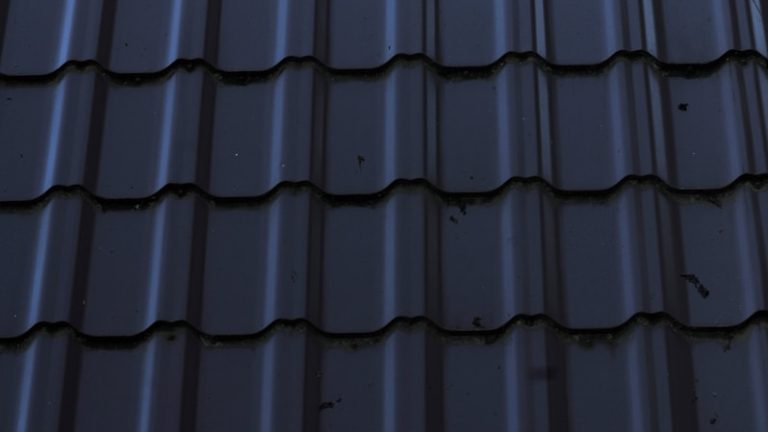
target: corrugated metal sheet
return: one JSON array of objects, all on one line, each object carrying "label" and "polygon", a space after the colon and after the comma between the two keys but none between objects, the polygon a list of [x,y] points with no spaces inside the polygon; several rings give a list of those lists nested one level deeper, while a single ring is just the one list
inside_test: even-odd
[{"label": "corrugated metal sheet", "polygon": [[438,63],[453,66],[487,65],[507,53],[534,53],[555,64],[592,64],[602,62],[617,52],[641,50],[669,63],[706,63],[732,50],[754,50],[766,56],[766,0],[645,0],[515,1],[501,0],[474,2],[462,0],[349,0],[283,1],[219,0],[186,2],[179,0],[85,1],[49,2],[42,0],[10,0],[3,2],[0,25],[3,36],[0,72],[11,75],[51,73],[69,60],[94,60],[110,70],[124,72],[144,72],[161,70],[178,59],[202,59],[223,70],[265,70],[291,57],[312,57],[331,67],[349,69],[378,67],[398,54],[423,54]]},{"label": "corrugated metal sheet", "polygon": [[0,200],[22,200],[37,197],[54,185],[81,185],[98,195],[112,198],[147,197],[169,183],[193,183],[216,196],[250,196],[264,194],[283,181],[308,181],[332,194],[368,194],[380,191],[396,180],[422,178],[448,192],[485,191],[497,188],[512,177],[540,177],[559,188],[571,190],[607,189],[629,175],[656,175],[676,188],[721,188],[745,173],[768,173],[768,130],[764,121],[768,95],[768,73],[762,62],[727,62],[710,75],[696,79],[665,76],[645,62],[621,61],[597,75],[554,75],[532,62],[513,62],[482,76],[442,77],[422,62],[397,65],[377,76],[338,76],[307,66],[290,67],[266,80],[240,85],[218,80],[202,69],[176,71],[168,77],[134,85],[106,78],[96,70],[70,71],[50,83],[6,83],[0,87],[0,153]]},{"label": "corrugated metal sheet", "polygon": [[239,334],[257,332],[278,319],[306,319],[324,330],[343,333],[377,330],[398,316],[424,316],[448,329],[467,330],[499,327],[517,315],[545,314],[560,323],[575,328],[613,327],[642,312],[666,312],[682,323],[699,326],[733,325],[766,308],[766,221],[768,217],[768,192],[742,185],[724,196],[667,195],[654,187],[627,185],[603,200],[557,198],[539,185],[503,189],[496,197],[445,201],[423,187],[401,187],[372,202],[331,204],[308,190],[285,189],[264,203],[213,203],[203,198],[168,195],[144,209],[101,209],[77,196],[56,195],[48,202],[21,212],[12,208],[0,212],[1,261],[14,262],[17,271],[0,273],[8,298],[0,304],[0,336],[16,336],[39,322],[67,322],[89,334],[122,335],[139,333],[156,321],[183,320],[210,334]]},{"label": "corrugated metal sheet", "polygon": [[246,343],[207,343],[183,330],[153,333],[136,345],[84,344],[66,332],[37,334],[20,348],[0,350],[0,427],[4,430],[239,430],[490,431],[510,430],[641,431],[719,430],[754,431],[768,429],[765,413],[768,383],[764,360],[768,354],[768,328],[758,323],[732,335],[732,339],[703,338],[679,333],[664,325],[635,326],[617,337],[577,337],[555,332],[546,326],[512,327],[509,332],[492,337],[446,336],[421,328],[397,328],[380,337],[347,340],[327,339],[309,331],[283,329]]}]

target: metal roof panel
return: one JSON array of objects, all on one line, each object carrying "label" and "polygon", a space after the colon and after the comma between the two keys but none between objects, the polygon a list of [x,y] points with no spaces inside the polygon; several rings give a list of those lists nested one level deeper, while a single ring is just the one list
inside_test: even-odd
[{"label": "metal roof panel", "polygon": [[169,183],[191,183],[219,197],[257,196],[267,192],[282,182],[309,182],[332,194],[374,194],[398,179],[424,179],[446,192],[474,192],[494,190],[513,177],[538,177],[563,190],[607,190],[626,176],[656,175],[674,188],[715,189],[724,187],[744,174],[768,174],[768,138],[763,115],[768,85],[767,69],[757,61],[725,63],[709,75],[695,79],[666,76],[645,62],[620,61],[599,74],[551,74],[533,62],[510,62],[488,76],[444,77],[421,62],[401,64],[375,76],[334,76],[310,66],[288,67],[275,77],[239,85],[216,78],[202,69],[176,71],[169,76],[135,85],[101,75],[96,70],[68,71],[51,83],[6,82],[0,86],[0,155],[0,200],[29,200],[58,185],[79,185],[104,198],[148,197]]},{"label": "metal roof panel", "polygon": [[10,0],[3,3],[4,23],[0,24],[2,39],[0,73],[11,75],[38,75],[52,72],[69,61],[95,61],[110,70],[128,73],[143,73],[161,70],[179,59],[201,59],[221,70],[266,70],[291,57],[311,57],[335,69],[377,68],[399,54],[421,54],[445,66],[474,66],[491,64],[507,53],[533,53],[556,65],[583,65],[600,63],[621,51],[644,51],[666,63],[708,63],[733,50],[754,51],[766,56],[765,0],[677,0],[673,2],[653,0],[591,0],[554,2],[435,0],[417,2],[408,0],[323,0],[298,2],[234,0],[223,1],[139,0],[126,1],[76,0],[51,5],[42,0]]},{"label": "metal roof panel", "polygon": [[207,342],[182,329],[155,331],[137,343],[94,345],[63,332],[38,332],[17,348],[0,350],[0,429],[43,430],[55,429],[92,430],[328,430],[530,430],[677,430],[719,428],[727,430],[762,430],[766,427],[765,410],[768,381],[763,362],[766,357],[766,327],[761,324],[750,325],[732,339],[687,335],[662,324],[653,326],[635,325],[621,335],[578,338],[541,326],[516,326],[492,338],[443,335],[422,327],[396,328],[377,338],[331,339],[306,330],[278,329],[262,337],[244,342]]},{"label": "metal roof panel", "polygon": [[609,196],[589,199],[558,197],[539,184],[505,188],[494,197],[442,198],[424,187],[399,187],[374,201],[329,202],[309,189],[286,188],[262,202],[214,202],[191,194],[181,197],[168,193],[136,210],[131,202],[97,205],[78,195],[55,194],[42,203],[21,209],[11,207],[0,210],[0,242],[15,246],[1,250],[1,262],[12,263],[17,270],[0,272],[0,283],[9,295],[0,305],[0,336],[17,336],[39,322],[67,322],[89,334],[123,335],[139,333],[156,321],[186,321],[205,332],[215,334],[246,334],[260,331],[277,319],[306,319],[325,331],[345,333],[377,330],[396,318],[424,316],[451,330],[473,330],[499,327],[515,316],[544,314],[570,328],[603,328],[617,326],[638,313],[665,312],[686,325],[711,327],[737,324],[765,307],[765,229],[768,194],[745,183],[722,196],[671,194],[656,187],[627,184]]}]

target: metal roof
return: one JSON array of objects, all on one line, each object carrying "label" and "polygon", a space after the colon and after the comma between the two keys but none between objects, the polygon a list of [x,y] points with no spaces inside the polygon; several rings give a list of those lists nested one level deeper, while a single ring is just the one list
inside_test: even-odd
[{"label": "metal roof", "polygon": [[332,202],[308,188],[282,188],[276,195],[260,202],[237,201],[212,203],[195,192],[182,197],[169,193],[137,209],[133,202],[93,202],[79,194],[55,194],[31,209],[0,208],[0,242],[9,246],[0,251],[2,262],[14,262],[16,271],[0,273],[7,299],[0,304],[0,336],[16,336],[40,322],[66,322],[91,335],[136,335],[156,321],[185,321],[204,332],[218,335],[255,333],[277,320],[306,319],[325,331],[341,333],[376,331],[397,317],[425,317],[447,330],[497,328],[518,315],[545,315],[570,328],[607,328],[620,325],[638,313],[666,313],[682,324],[708,327],[738,324],[765,307],[766,221],[768,217],[768,192],[745,184],[709,200],[666,191],[662,187],[629,183],[605,196],[591,199],[559,196],[540,184],[504,188],[495,196],[470,198],[440,197],[424,186],[400,186],[372,202]]},{"label": "metal roof", "polygon": [[0,430],[622,430],[765,430],[768,345],[766,321],[768,176],[766,0],[487,1],[441,0],[192,1],[12,0],[0,3]]},{"label": "metal roof", "polygon": [[155,332],[134,343],[83,340],[66,331],[37,334],[16,348],[0,352],[0,427],[4,430],[360,430],[535,431],[558,430],[766,430],[765,404],[768,381],[764,360],[768,354],[768,333],[764,324],[752,325],[730,339],[683,332],[662,323],[652,325],[638,324],[612,336],[575,336],[544,326],[514,326],[494,336],[445,335],[420,326],[398,326],[374,338],[331,338],[303,328],[277,329],[260,337],[238,342],[206,339],[181,327]]},{"label": "metal roof", "polygon": [[553,74],[534,61],[511,62],[479,75],[444,75],[420,61],[397,64],[376,75],[336,75],[309,65],[294,65],[259,80],[234,83],[199,68],[175,70],[168,75],[132,82],[107,76],[95,69],[67,69],[53,80],[0,83],[0,142],[9,143],[0,147],[0,200],[30,200],[57,185],[80,185],[98,196],[120,198],[150,196],[169,183],[190,183],[220,198],[263,195],[282,182],[309,182],[331,194],[374,194],[398,179],[424,179],[446,192],[476,192],[494,190],[513,177],[540,177],[557,188],[569,190],[608,189],[627,176],[655,175],[674,188],[718,189],[747,173],[767,173],[765,108],[768,104],[768,72],[763,61],[727,62],[701,77],[670,76],[644,61],[619,60],[599,74]]},{"label": "metal roof", "polygon": [[754,51],[766,56],[765,0],[624,0],[590,0],[550,2],[542,0],[489,1],[443,0],[322,0],[301,2],[234,0],[221,1],[145,0],[121,1],[87,0],[50,3],[44,0],[7,0],[0,12],[5,29],[0,60],[0,73],[12,75],[52,73],[68,61],[94,61],[115,72],[155,72],[181,59],[201,59],[221,70],[268,70],[290,58],[310,57],[327,66],[340,69],[376,68],[400,54],[420,54],[442,65],[463,67],[488,65],[508,53],[527,54],[543,58],[556,65],[587,65],[600,63],[620,52],[641,51],[667,63],[708,63],[733,50]]}]

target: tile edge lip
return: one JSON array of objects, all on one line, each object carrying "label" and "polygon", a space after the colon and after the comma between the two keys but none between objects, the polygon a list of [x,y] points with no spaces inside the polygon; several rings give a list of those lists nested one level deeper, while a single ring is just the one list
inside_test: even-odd
[{"label": "tile edge lip", "polygon": [[392,334],[422,329],[452,341],[476,342],[479,338],[485,343],[492,343],[516,331],[531,330],[547,330],[563,338],[587,345],[600,341],[620,342],[623,336],[641,328],[664,327],[687,338],[729,342],[750,328],[758,326],[768,326],[768,310],[757,310],[740,322],[703,326],[683,323],[667,312],[637,312],[618,325],[602,327],[567,327],[545,313],[532,315],[518,314],[501,325],[493,328],[453,329],[442,326],[427,316],[407,317],[399,316],[392,319],[385,325],[372,331],[334,332],[325,330],[306,319],[276,319],[256,332],[237,334],[208,334],[186,320],[170,321],[157,320],[138,333],[120,335],[87,333],[65,321],[51,322],[38,322],[19,335],[0,337],[0,352],[22,350],[39,337],[64,333],[68,334],[84,346],[98,348],[131,349],[159,335],[183,331],[199,339],[202,344],[216,346],[232,346],[258,343],[280,333],[307,333],[324,340],[329,344],[360,341],[370,343],[381,343]]},{"label": "tile edge lip", "polygon": [[406,179],[402,178],[394,179],[383,188],[366,193],[354,193],[350,194],[330,192],[310,181],[281,181],[262,193],[254,195],[232,195],[216,194],[193,183],[168,183],[160,189],[145,195],[121,197],[97,193],[83,185],[53,185],[39,195],[27,198],[20,195],[4,200],[0,192],[0,210],[21,210],[38,208],[57,198],[77,196],[96,207],[112,209],[146,209],[168,197],[180,197],[193,196],[219,206],[259,205],[268,203],[281,193],[308,192],[332,206],[368,206],[383,201],[399,191],[419,188],[448,202],[477,199],[482,200],[493,200],[516,188],[538,187],[562,200],[584,200],[607,199],[633,188],[653,188],[659,192],[675,197],[706,200],[718,206],[719,200],[740,187],[748,187],[761,192],[768,184],[768,173],[744,173],[721,187],[687,188],[668,183],[664,178],[656,175],[627,175],[606,188],[586,189],[564,188],[560,185],[538,176],[509,178],[494,189],[459,191],[443,189],[424,178]]},{"label": "tile edge lip", "polygon": [[417,64],[425,66],[438,75],[454,79],[478,79],[494,74],[508,63],[532,63],[548,73],[562,75],[593,75],[602,73],[618,63],[638,61],[648,63],[656,70],[667,75],[695,78],[710,75],[732,61],[740,62],[753,61],[764,65],[768,64],[768,55],[755,49],[733,49],[725,51],[718,56],[697,63],[668,61],[644,50],[618,50],[598,62],[570,63],[557,63],[534,51],[506,52],[485,63],[477,64],[457,64],[441,63],[424,53],[399,53],[391,55],[381,63],[356,67],[336,67],[315,56],[287,56],[265,68],[248,70],[223,68],[203,58],[178,58],[169,63],[160,65],[153,69],[121,70],[112,69],[94,59],[70,59],[49,69],[22,73],[0,72],[0,83],[25,83],[36,84],[53,82],[72,71],[93,70],[119,85],[139,85],[163,80],[179,71],[189,71],[199,68],[208,72],[215,80],[228,84],[240,85],[272,79],[286,69],[294,67],[309,67],[331,76],[358,76],[370,78],[385,74],[396,67]]}]

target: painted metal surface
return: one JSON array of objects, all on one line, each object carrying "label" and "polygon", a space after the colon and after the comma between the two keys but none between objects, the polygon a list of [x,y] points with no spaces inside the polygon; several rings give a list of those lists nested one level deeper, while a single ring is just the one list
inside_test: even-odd
[{"label": "painted metal surface", "polygon": [[767,55],[765,20],[768,7],[767,0],[633,0],[527,1],[491,0],[476,2],[461,0],[367,0],[261,1],[241,0],[211,1],[154,0],[107,1],[101,0],[75,0],[51,4],[43,0],[7,0],[0,6],[0,31],[4,38],[0,55],[0,73],[14,75],[51,73],[68,61],[94,61],[113,71],[139,73],[161,70],[179,59],[201,59],[221,70],[266,70],[289,58],[310,57],[330,67],[342,69],[376,68],[399,54],[420,54],[446,66],[475,66],[491,64],[507,53],[534,54],[558,65],[582,65],[599,63],[622,51],[644,51],[666,63],[706,63],[717,59],[730,50],[754,51]]},{"label": "painted metal surface", "polygon": [[11,0],[0,2],[0,430],[511,430],[767,430],[766,246],[768,155],[765,0],[511,0],[319,0],[313,1],[185,0]]},{"label": "painted metal surface", "polygon": [[380,337],[346,340],[330,339],[304,329],[279,329],[247,342],[203,341],[196,335],[180,329],[153,333],[139,341],[125,344],[83,342],[64,331],[51,334],[39,333],[17,348],[0,350],[0,427],[4,430],[226,430],[297,431],[301,430],[432,431],[660,430],[765,430],[768,379],[763,360],[768,354],[768,334],[764,324],[754,324],[728,338],[702,338],[679,333],[664,325],[637,325],[614,337],[575,338],[542,326],[519,326],[493,337],[445,336],[423,328],[396,328]]},{"label": "painted metal surface", "polygon": [[102,208],[78,196],[53,196],[49,201],[22,211],[12,208],[0,211],[0,243],[14,246],[1,249],[2,262],[14,262],[15,271],[0,273],[7,299],[0,304],[0,336],[17,336],[39,322],[66,322],[91,335],[131,335],[142,331],[156,321],[186,321],[204,332],[221,335],[255,333],[279,319],[304,319],[326,331],[344,333],[376,330],[398,317],[424,316],[446,329],[465,330],[499,327],[515,316],[543,314],[571,328],[606,328],[617,326],[639,313],[665,312],[683,324],[712,327],[737,324],[766,308],[766,221],[768,217],[768,192],[745,185],[718,197],[667,194],[656,187],[627,184],[606,198],[559,198],[540,185],[510,187],[488,198],[445,201],[424,187],[399,187],[372,202],[329,203],[308,189],[287,188],[265,202],[214,202],[192,195],[179,197],[169,193],[144,208]]},{"label": "painted metal surface", "polygon": [[656,175],[674,188],[720,189],[745,174],[768,174],[768,130],[764,121],[768,95],[768,71],[760,61],[728,62],[702,78],[668,77],[643,61],[620,61],[598,74],[551,74],[534,62],[512,62],[486,75],[445,77],[418,61],[395,66],[379,75],[337,76],[309,66],[291,66],[271,78],[239,85],[218,79],[202,69],[174,71],[170,76],[136,84],[106,77],[94,70],[68,71],[51,83],[0,83],[0,197],[4,200],[29,200],[57,185],[80,185],[99,196],[114,198],[148,197],[169,183],[191,183],[218,197],[261,196],[282,182],[309,182],[331,194],[373,194],[399,179],[424,179],[446,192],[490,191],[513,178],[538,177],[564,190],[607,190],[627,176]]}]

